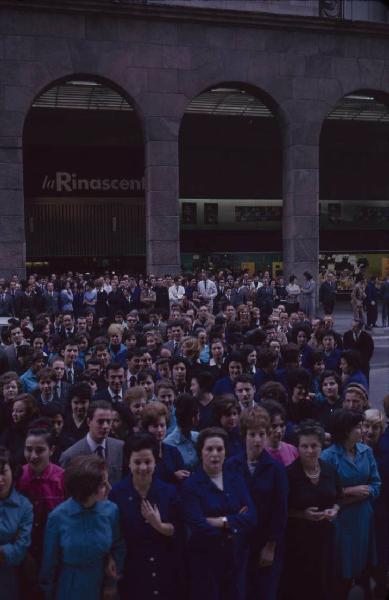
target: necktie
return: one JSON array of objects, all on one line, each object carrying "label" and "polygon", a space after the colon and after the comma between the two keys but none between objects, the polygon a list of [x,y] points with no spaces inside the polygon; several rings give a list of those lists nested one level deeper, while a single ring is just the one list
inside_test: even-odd
[{"label": "necktie", "polygon": [[68,377],[69,383],[73,384],[74,382],[74,374],[72,369],[69,369],[68,372]]},{"label": "necktie", "polygon": [[117,394],[113,396],[113,401],[116,403],[120,401],[120,395]]},{"label": "necktie", "polygon": [[130,387],[134,387],[136,384],[136,378],[135,376],[131,376],[130,379]]},{"label": "necktie", "polygon": [[101,458],[105,459],[104,448],[104,447],[100,445],[98,445],[95,450],[95,454]]}]

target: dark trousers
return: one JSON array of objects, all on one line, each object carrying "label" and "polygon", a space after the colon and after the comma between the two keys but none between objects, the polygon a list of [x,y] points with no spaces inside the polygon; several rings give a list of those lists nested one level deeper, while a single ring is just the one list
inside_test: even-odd
[{"label": "dark trousers", "polygon": [[323,306],[324,314],[327,315],[332,315],[335,305],[335,300],[326,300],[328,301],[323,302]]}]

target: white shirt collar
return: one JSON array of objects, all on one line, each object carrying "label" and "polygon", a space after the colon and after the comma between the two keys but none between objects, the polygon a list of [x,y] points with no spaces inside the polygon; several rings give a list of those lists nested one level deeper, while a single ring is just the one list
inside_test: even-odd
[{"label": "white shirt collar", "polygon": [[106,439],[105,439],[100,443],[96,443],[91,437],[89,432],[88,431],[86,438],[87,443],[93,454],[95,452],[97,447],[101,445],[104,449],[105,451],[106,447]]}]

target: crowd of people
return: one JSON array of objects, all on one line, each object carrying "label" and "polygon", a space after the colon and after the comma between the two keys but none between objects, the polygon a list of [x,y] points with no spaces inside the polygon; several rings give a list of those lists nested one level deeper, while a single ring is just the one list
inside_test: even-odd
[{"label": "crowd of people", "polygon": [[6,322],[1,332],[0,363],[0,600],[152,599],[233,600],[345,600],[354,584],[362,586],[366,598],[386,599],[389,547],[389,395],[383,399],[383,412],[369,405],[369,365],[375,346],[359,315],[354,314],[350,330],[340,335],[328,305],[322,318],[317,315],[315,281],[307,272],[301,287],[293,276],[288,284],[266,272],[252,277],[223,271],[212,277],[205,270],[192,277],[138,277],[109,274],[93,279],[79,273],[45,276],[32,275],[22,286],[15,275],[9,282],[0,279],[0,302]]}]

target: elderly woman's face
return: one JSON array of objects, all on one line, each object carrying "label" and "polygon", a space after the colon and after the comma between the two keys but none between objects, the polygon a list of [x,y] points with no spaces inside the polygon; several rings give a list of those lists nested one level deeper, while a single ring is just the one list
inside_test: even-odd
[{"label": "elderly woman's face", "polygon": [[203,467],[206,472],[218,474],[222,469],[225,458],[225,451],[224,442],[222,438],[214,436],[216,437],[210,437],[205,440],[204,445],[201,452],[202,462]]},{"label": "elderly woman's face", "polygon": [[368,445],[372,447],[376,446],[383,432],[383,426],[382,422],[378,419],[365,419],[362,426],[363,442]]},{"label": "elderly woman's face", "polygon": [[322,450],[322,446],[319,439],[316,435],[302,435],[299,440],[298,445],[298,450],[302,463],[308,466],[317,463]]},{"label": "elderly woman's face", "polygon": [[346,392],[343,402],[343,408],[354,411],[359,412],[363,412],[364,408],[364,405],[362,396],[356,392],[352,391]]}]

